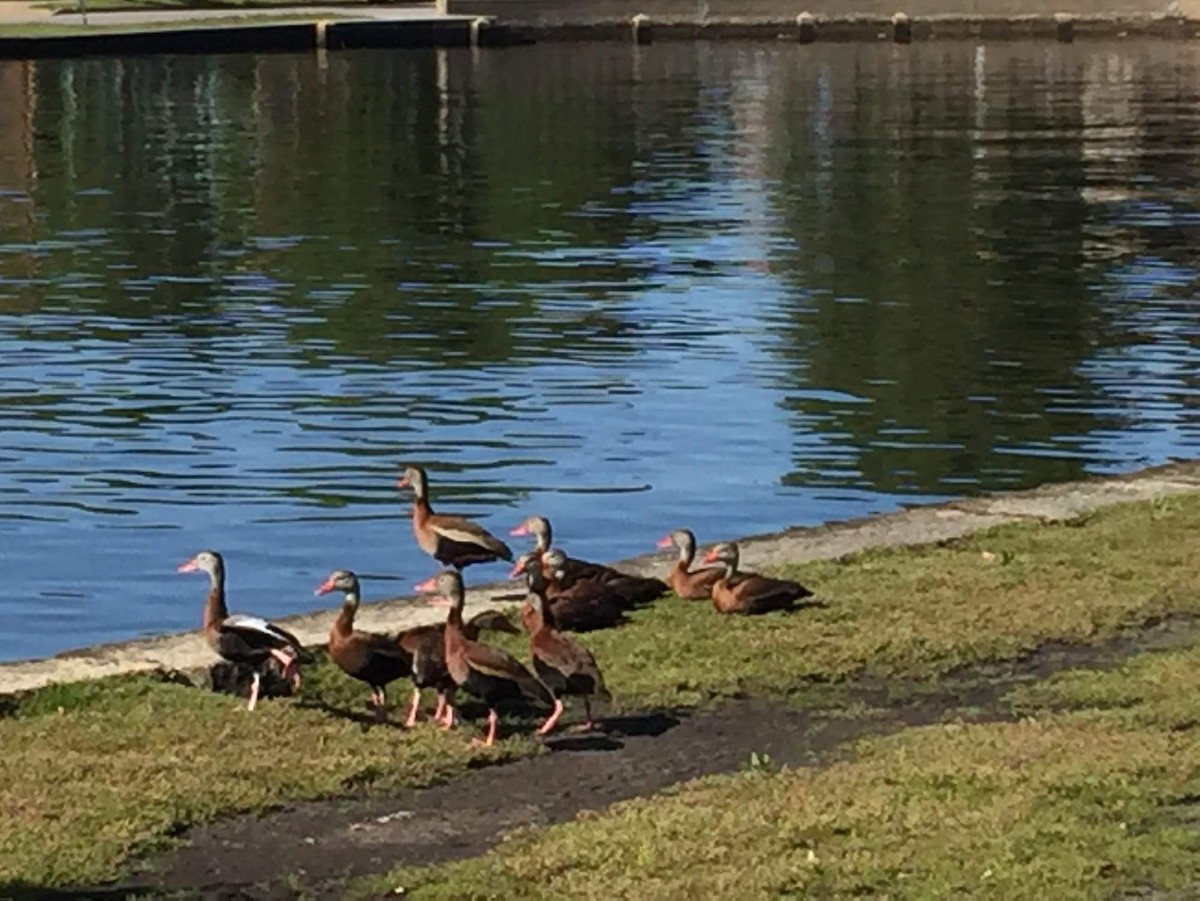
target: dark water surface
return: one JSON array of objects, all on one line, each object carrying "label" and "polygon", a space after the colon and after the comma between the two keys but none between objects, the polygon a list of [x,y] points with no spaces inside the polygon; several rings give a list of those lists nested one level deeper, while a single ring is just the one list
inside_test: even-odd
[{"label": "dark water surface", "polygon": [[[313,587],[334,566],[363,572],[369,598],[398,593],[435,570],[414,546],[395,479],[402,460],[430,466],[435,504],[504,531],[532,510],[551,516],[568,551],[602,560],[646,552],[666,529],[688,523],[706,540],[892,509],[901,504],[1127,470],[1200,451],[1200,50],[1189,44],[1132,41],[1109,44],[803,46],[790,43],[548,46],[488,52],[388,52],[0,63],[0,660],[198,624],[203,583],[174,574],[176,563],[209,545],[227,553],[235,608],[273,615],[314,609]],[[500,577],[500,567],[476,567],[473,580]]]}]

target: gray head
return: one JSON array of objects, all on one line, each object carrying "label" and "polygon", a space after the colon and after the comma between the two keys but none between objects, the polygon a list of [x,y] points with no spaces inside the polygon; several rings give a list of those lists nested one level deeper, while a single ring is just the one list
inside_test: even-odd
[{"label": "gray head", "polygon": [[438,606],[437,599],[442,599],[448,602],[447,606],[461,610],[465,601],[465,593],[461,575],[457,571],[448,569],[442,571],[435,576],[416,586],[416,590],[424,594],[431,594],[435,596],[434,604]]},{"label": "gray head", "polygon": [[359,581],[355,573],[349,570],[340,569],[332,572],[324,582],[316,588],[315,595],[323,595],[335,591],[342,591],[346,596],[348,602],[357,603],[360,591]]},{"label": "gray head", "polygon": [[739,560],[739,550],[736,543],[729,542],[716,545],[707,552],[704,558],[704,563],[722,563],[729,572],[737,572]]},{"label": "gray head", "polygon": [[536,550],[545,551],[550,547],[552,540],[552,529],[548,519],[539,515],[530,515],[521,524],[511,530],[510,534],[517,537],[531,535],[536,538]]},{"label": "gray head", "polygon": [[692,532],[686,529],[678,529],[661,539],[658,543],[659,548],[669,548],[673,546],[678,549],[681,561],[686,565],[691,563],[695,555],[695,538]]},{"label": "gray head", "polygon": [[403,470],[402,475],[397,484],[397,488],[404,488],[411,487],[417,499],[423,499],[427,498],[428,482],[426,472],[420,465],[407,465]]},{"label": "gray head", "polygon": [[224,578],[224,566],[223,559],[217,551],[206,550],[200,552],[186,562],[177,567],[177,571],[183,573],[201,571],[207,573],[214,584],[221,582]]}]

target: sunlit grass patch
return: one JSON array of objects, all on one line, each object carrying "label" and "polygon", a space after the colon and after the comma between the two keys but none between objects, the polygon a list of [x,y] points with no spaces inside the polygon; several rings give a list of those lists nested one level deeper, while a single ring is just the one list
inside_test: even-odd
[{"label": "sunlit grass patch", "polygon": [[932,726],[860,743],[858,758],[819,770],[757,771],[705,780],[656,797],[634,801],[563,826],[521,832],[484,857],[442,867],[406,868],[356,884],[353,892],[368,895],[399,890],[411,898],[755,898],[814,897],[1111,899],[1121,891],[1147,886],[1182,893],[1200,878],[1200,829],[1177,812],[1200,787],[1200,736],[1157,730],[1131,731],[1119,723],[1061,714],[1053,718],[1001,724]]},{"label": "sunlit grass patch", "polygon": [[[933,680],[963,666],[1018,657],[1048,640],[1096,642],[1169,613],[1200,613],[1200,496],[1113,508],[1070,526],[1011,525],[941,547],[872,552],[844,560],[782,568],[814,589],[820,604],[791,613],[749,618],[717,616],[708,605],[669,598],[635,614],[630,626],[582,636],[600,662],[619,708],[686,707],[746,695],[824,704],[840,702],[837,685],[858,677]],[[473,763],[540,751],[525,729],[490,752],[468,748],[465,734],[364,724],[366,689],[324,662],[308,669],[301,698],[271,701],[247,714],[243,701],[147,676],[49,688],[20,699],[0,722],[0,808],[11,814],[0,818],[0,880],[50,886],[111,879],[133,851],[163,840],[187,825],[300,799],[391,789],[452,777]],[[1162,760],[1162,742],[1187,742],[1189,732],[1137,737],[1140,720],[1092,722],[1084,718],[1054,733],[1064,754],[1069,739],[1110,745],[1148,740],[1145,760]],[[794,883],[791,892],[842,890],[846,880],[822,883],[773,835],[762,847],[781,853],[791,870],[770,865],[754,891],[769,892]],[[635,875],[625,884],[619,870],[603,871],[623,884],[687,893],[696,882],[677,883],[657,869],[655,842],[615,846]],[[1011,750],[1010,733],[973,729],[963,732],[924,730],[925,753],[959,752],[962,736]],[[692,848],[671,860],[727,859],[725,846],[703,847],[681,819],[676,827]],[[796,804],[817,788],[790,780],[816,779],[820,774],[785,774]],[[1149,703],[1145,691],[1107,688],[1127,706]],[[885,852],[871,850],[882,877],[903,880]],[[994,793],[978,767],[968,781],[985,801]],[[525,639],[486,636],[525,657]],[[750,823],[789,822],[764,807]],[[390,698],[402,706],[410,687],[398,682]],[[1060,689],[1086,695],[1086,676]],[[951,879],[950,862],[927,879]],[[1178,702],[1177,724],[1187,720],[1186,700]],[[758,838],[737,845],[756,855]],[[909,754],[901,739],[888,753]],[[714,870],[713,879],[734,879],[730,872]],[[736,813],[714,810],[722,823]],[[949,796],[964,797],[966,782]],[[872,796],[891,798],[877,785]],[[1187,672],[1172,677],[1182,687]]]}]

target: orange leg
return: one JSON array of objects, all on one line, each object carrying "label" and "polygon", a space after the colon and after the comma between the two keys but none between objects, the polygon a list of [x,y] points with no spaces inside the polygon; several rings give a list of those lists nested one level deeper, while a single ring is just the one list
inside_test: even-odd
[{"label": "orange leg", "polygon": [[493,745],[495,740],[498,723],[498,715],[495,709],[490,709],[488,720],[489,727],[486,737],[482,742],[477,738],[472,740],[472,745],[489,747]]},{"label": "orange leg", "polygon": [[538,735],[546,735],[555,728],[564,711],[564,703],[561,698],[556,698],[553,712],[538,731]]},{"label": "orange leg", "polygon": [[408,715],[405,722],[405,726],[411,728],[416,724],[420,706],[421,692],[419,688],[414,688]]},{"label": "orange leg", "polygon": [[434,714],[434,720],[440,724],[444,721],[447,704],[447,699],[444,691],[437,691],[437,703]]},{"label": "orange leg", "polygon": [[260,682],[261,676],[256,670],[253,674],[249,695],[247,710],[252,711],[255,709],[259,694]]}]

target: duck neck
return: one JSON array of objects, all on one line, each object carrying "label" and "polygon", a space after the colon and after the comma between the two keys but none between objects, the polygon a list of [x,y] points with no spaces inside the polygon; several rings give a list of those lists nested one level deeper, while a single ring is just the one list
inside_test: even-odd
[{"label": "duck neck", "polygon": [[552,540],[552,530],[548,520],[543,520],[535,526],[534,531],[536,542],[535,550],[540,556],[550,551]]},{"label": "duck neck", "polygon": [[342,636],[347,636],[353,632],[354,622],[360,600],[357,588],[345,592],[343,605],[334,624],[334,632]]},{"label": "duck neck", "polygon": [[223,569],[219,568],[209,573],[210,581],[210,588],[203,616],[203,629],[214,628],[228,617],[225,593],[225,582]]},{"label": "duck neck", "polygon": [[678,545],[679,553],[679,563],[685,570],[690,567],[694,559],[695,553],[695,547],[694,542],[685,540]]}]

